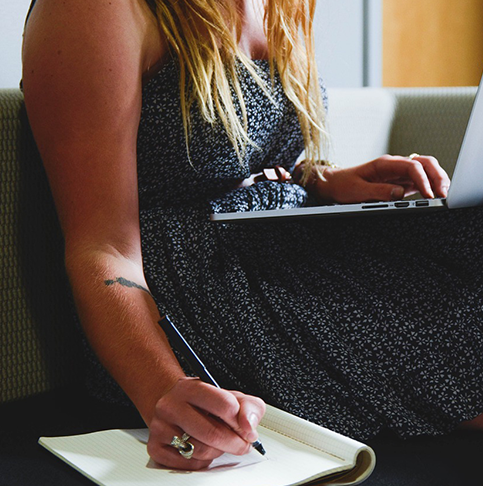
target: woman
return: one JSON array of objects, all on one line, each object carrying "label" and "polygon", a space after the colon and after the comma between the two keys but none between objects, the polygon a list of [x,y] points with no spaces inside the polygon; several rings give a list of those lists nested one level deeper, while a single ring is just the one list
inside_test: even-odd
[{"label": "woman", "polygon": [[[324,94],[319,89],[312,48],[313,1],[249,0],[118,0],[37,0],[25,29],[23,86],[30,122],[46,168],[65,238],[66,264],[82,326],[100,361],[132,401],[151,430],[148,451],[156,461],[173,468],[200,469],[224,452],[245,454],[257,436],[256,427],[264,413],[263,400],[362,440],[388,427],[401,436],[444,433],[483,413],[482,378],[483,351],[481,278],[475,269],[481,268],[481,213],[479,209],[421,218],[372,219],[244,226],[211,224],[209,212],[299,206],[311,200],[344,202],[397,199],[418,190],[426,197],[446,196],[450,180],[432,156],[385,156],[352,169],[338,169],[318,162],[318,147],[325,147]],[[157,322],[167,312],[225,389],[217,389],[185,375],[186,363],[173,352]],[[184,436],[194,447],[189,461],[172,444],[172,438]],[[447,244],[447,234],[459,234],[458,248]],[[307,160],[295,167],[295,162],[305,145]],[[305,43],[297,37],[301,27]],[[264,169],[275,168],[273,177]]]}]

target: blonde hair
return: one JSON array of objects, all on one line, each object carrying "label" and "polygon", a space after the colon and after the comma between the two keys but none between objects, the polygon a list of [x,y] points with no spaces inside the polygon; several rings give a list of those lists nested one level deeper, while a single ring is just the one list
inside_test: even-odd
[{"label": "blonde hair", "polygon": [[[181,106],[187,146],[189,147],[190,107],[196,101],[204,120],[214,124],[220,119],[240,161],[248,144],[252,144],[247,132],[247,113],[237,73],[237,60],[241,61],[248,71],[269,96],[268,92],[249,57],[238,46],[242,25],[242,20],[235,1],[217,0],[155,0],[158,20],[172,50],[178,58],[180,67],[180,84]],[[277,69],[285,94],[296,108],[304,140],[306,159],[303,182],[307,180],[309,173],[320,158],[321,150],[325,151],[328,145],[325,127],[325,112],[321,96],[314,54],[312,23],[315,9],[315,0],[267,0],[264,17],[264,24],[268,42],[268,51],[272,80]],[[237,114],[232,95],[233,88],[241,109],[241,120]]]}]

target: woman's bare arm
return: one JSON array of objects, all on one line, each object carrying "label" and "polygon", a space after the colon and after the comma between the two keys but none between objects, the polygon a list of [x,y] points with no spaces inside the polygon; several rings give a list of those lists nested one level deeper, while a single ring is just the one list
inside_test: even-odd
[{"label": "woman's bare arm", "polygon": [[[143,70],[147,29],[142,24],[142,12],[135,2],[127,1],[89,0],[81,2],[70,0],[38,0],[27,25],[24,44],[24,70],[23,77],[26,105],[30,121],[49,179],[65,238],[66,265],[80,317],[87,335],[104,364],[130,395],[148,422],[154,406],[153,399],[172,385],[183,374],[155,323],[158,318],[157,309],[149,295],[135,288],[104,285],[106,280],[122,277],[146,288],[141,259],[136,170],[136,138],[141,106],[141,78]],[[152,366],[159,358],[161,348],[164,357],[162,366]],[[132,366],[119,366],[120,356]],[[133,379],[136,373],[143,375],[143,379]],[[149,362],[150,372],[143,374]]]},{"label": "woman's bare arm", "polygon": [[[249,450],[248,439],[253,440],[253,428],[263,414],[263,405],[258,401],[247,399],[186,378],[157,322],[159,315],[144,278],[141,253],[136,162],[136,140],[141,108],[141,81],[149,66],[156,64],[165,53],[155,20],[142,0],[38,0],[25,31],[23,79],[26,105],[31,126],[46,169],[65,238],[66,265],[81,322],[88,338],[102,362],[131,398],[151,429],[150,449],[156,460],[170,466],[194,469],[204,466],[223,451],[242,453]],[[169,446],[170,437],[181,428],[200,440],[193,460],[188,462]],[[209,419],[208,414],[197,415],[192,411],[204,408],[224,419],[231,429]],[[248,417],[254,414],[257,419],[249,424]]]}]

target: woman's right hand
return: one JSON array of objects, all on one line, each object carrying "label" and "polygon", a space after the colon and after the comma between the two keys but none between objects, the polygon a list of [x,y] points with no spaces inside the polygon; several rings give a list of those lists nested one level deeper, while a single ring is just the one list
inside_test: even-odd
[{"label": "woman's right hand", "polygon": [[[345,204],[373,201],[388,201],[401,199],[419,192],[424,198],[447,197],[450,181],[449,177],[439,164],[438,160],[431,156],[414,154],[410,157],[385,155],[364,164],[346,168],[322,167],[321,173],[315,168],[312,179],[306,187],[321,203],[333,202]],[[294,181],[300,181],[303,171],[303,162],[296,167],[294,174]]]},{"label": "woman's right hand", "polygon": [[[197,470],[207,467],[216,458],[226,452],[235,455],[242,455],[251,451],[251,445],[258,437],[256,429],[265,412],[265,404],[261,399],[235,391],[227,391],[205,383],[196,378],[182,378],[157,402],[154,415],[149,425],[150,433],[148,444],[148,453],[153,460],[167,467],[185,470]],[[182,437],[185,432],[190,436],[189,442],[195,447],[191,460],[186,459],[170,444],[174,436]]]}]

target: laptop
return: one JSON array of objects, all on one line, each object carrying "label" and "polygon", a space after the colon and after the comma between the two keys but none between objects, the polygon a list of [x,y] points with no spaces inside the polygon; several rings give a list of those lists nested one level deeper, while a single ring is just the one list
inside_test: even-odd
[{"label": "laptop", "polygon": [[210,219],[215,222],[236,222],[260,220],[305,218],[310,217],[341,216],[352,216],[368,214],[378,214],[401,213],[401,211],[410,211],[415,212],[445,210],[483,205],[483,79],[482,77],[472,110],[458,158],[447,198],[405,200],[385,202],[372,202],[353,204],[335,204],[284,209],[220,213],[211,214]]}]

